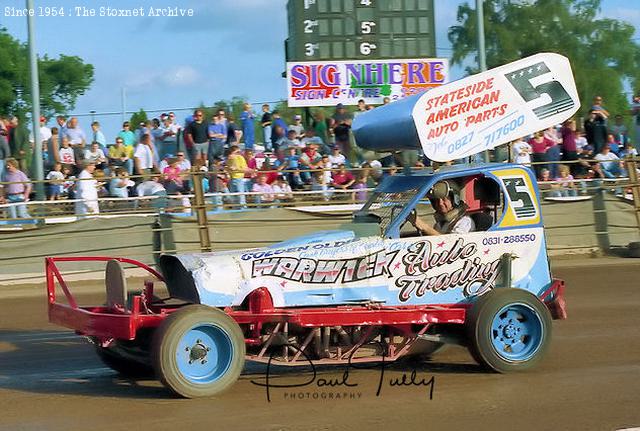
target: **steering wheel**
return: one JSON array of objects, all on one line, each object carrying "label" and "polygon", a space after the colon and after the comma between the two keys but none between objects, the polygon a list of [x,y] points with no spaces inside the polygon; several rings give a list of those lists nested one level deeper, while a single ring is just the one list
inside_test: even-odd
[{"label": "steering wheel", "polygon": [[[413,208],[409,215],[400,225],[399,227],[399,231],[401,231],[404,226],[408,223],[410,218],[413,218],[415,221],[417,218],[417,212],[415,208]],[[423,234],[421,230],[416,227],[416,231],[418,235],[419,236],[423,236]],[[393,211],[392,209],[392,213],[393,215]]]}]

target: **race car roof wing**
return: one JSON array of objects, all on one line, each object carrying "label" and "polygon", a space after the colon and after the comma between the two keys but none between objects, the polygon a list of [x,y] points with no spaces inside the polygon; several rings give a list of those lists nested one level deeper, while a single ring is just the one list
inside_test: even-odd
[{"label": "race car roof wing", "polygon": [[541,53],[438,87],[424,93],[408,97],[361,114],[354,120],[353,129],[357,144],[363,148],[376,151],[395,151],[421,149],[429,159],[442,162],[463,158],[495,147],[562,122],[574,115],[581,106],[570,65],[566,57],[553,53]]}]

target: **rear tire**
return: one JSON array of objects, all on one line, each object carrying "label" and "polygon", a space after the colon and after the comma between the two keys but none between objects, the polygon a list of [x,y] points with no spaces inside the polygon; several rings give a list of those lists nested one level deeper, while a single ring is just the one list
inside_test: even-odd
[{"label": "rear tire", "polygon": [[534,367],[541,361],[547,350],[551,339],[551,316],[546,306],[534,295],[527,291],[511,288],[501,288],[489,292],[478,299],[469,312],[466,325],[469,349],[474,359],[481,364],[501,373],[527,370]]},{"label": "rear tire", "polygon": [[144,364],[140,362],[126,358],[118,354],[117,351],[111,348],[105,348],[100,346],[96,346],[96,352],[98,356],[105,365],[124,377],[132,378],[147,377],[152,377],[154,374],[153,368],[148,364]]},{"label": "rear tire", "polygon": [[239,377],[243,369],[245,360],[245,342],[243,332],[237,323],[221,310],[201,305],[188,305],[173,313],[164,320],[154,335],[151,358],[156,374],[165,385],[179,395],[188,398],[213,396],[231,387]]}]

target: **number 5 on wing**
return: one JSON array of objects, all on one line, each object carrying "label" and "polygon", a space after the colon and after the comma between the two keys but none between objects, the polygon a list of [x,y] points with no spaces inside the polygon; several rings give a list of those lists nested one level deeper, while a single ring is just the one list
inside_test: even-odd
[{"label": "number 5 on wing", "polygon": [[572,99],[560,82],[556,81],[552,75],[549,75],[547,80],[534,86],[532,81],[539,81],[534,79],[547,74],[551,71],[543,61],[538,63],[506,74],[504,75],[527,103],[536,105],[545,100],[549,101],[541,106],[533,107],[533,111],[540,120],[564,111],[570,110],[575,105]]}]

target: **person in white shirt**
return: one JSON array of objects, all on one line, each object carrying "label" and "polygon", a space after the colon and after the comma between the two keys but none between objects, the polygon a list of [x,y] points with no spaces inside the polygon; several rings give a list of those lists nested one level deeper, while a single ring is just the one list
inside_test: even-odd
[{"label": "person in white shirt", "polygon": [[272,186],[273,192],[275,196],[277,202],[288,202],[293,200],[293,193],[291,188],[287,181],[283,177],[279,177]]},{"label": "person in white shirt", "polygon": [[615,153],[611,152],[609,146],[605,145],[597,155],[593,158],[600,162],[600,166],[605,177],[608,178],[614,178],[627,175],[623,167],[622,163],[619,158]]},{"label": "person in white shirt", "polygon": [[329,156],[329,160],[334,168],[335,168],[342,164],[346,164],[346,157],[341,153],[340,148],[336,145],[335,144],[332,148],[331,154]]},{"label": "person in white shirt", "polygon": [[136,190],[138,195],[142,197],[147,196],[153,196],[156,198],[151,201],[151,206],[162,213],[167,205],[167,193],[165,187],[160,182],[160,175],[155,175],[155,176],[148,178],[137,186]]},{"label": "person in white shirt", "polygon": [[70,146],[68,138],[64,136],[61,141],[61,148],[58,150],[60,162],[64,165],[69,167],[75,170],[75,165],[76,163],[74,151]]},{"label": "person in white shirt", "polygon": [[291,130],[295,131],[295,138],[300,139],[304,137],[305,133],[305,129],[302,123],[302,119],[301,115],[295,115],[294,118],[294,124],[289,125],[289,130]]},{"label": "person in white shirt", "polygon": [[63,185],[64,175],[62,172],[62,165],[59,163],[55,163],[51,171],[47,174],[46,179],[50,182],[47,184],[48,200],[55,200],[59,199],[61,194],[63,190]]},{"label": "person in white shirt", "polygon": [[151,142],[151,138],[149,134],[144,134],[141,139],[140,143],[136,146],[134,154],[134,160],[136,172],[137,174],[142,175],[147,173],[155,167],[155,164]]},{"label": "person in white shirt", "polygon": [[159,159],[164,159],[168,155],[174,155],[178,152],[177,139],[180,129],[180,127],[176,124],[172,123],[171,119],[167,116],[164,120],[161,128],[162,134],[160,138],[161,143],[159,144],[161,154],[159,154]]},{"label": "person in white shirt", "polygon": [[529,165],[531,162],[531,155],[532,149],[531,145],[526,142],[521,138],[513,142],[511,147],[512,149],[512,155],[514,163]]},{"label": "person in white shirt", "polygon": [[95,164],[97,169],[105,170],[108,166],[106,157],[104,153],[100,148],[98,142],[92,142],[91,147],[84,152],[84,159],[89,162]]},{"label": "person in white shirt", "polygon": [[77,200],[75,203],[75,214],[81,216],[88,214],[99,214],[98,195],[98,182],[94,179],[93,174],[95,170],[95,163],[87,162],[77,179],[75,197]]},{"label": "person in white shirt", "polygon": [[[40,139],[42,143],[43,143],[51,138],[52,134],[51,129],[46,126],[46,119],[43,115],[40,118]],[[33,133],[31,131],[29,134],[29,140],[32,144],[34,141]]]}]

